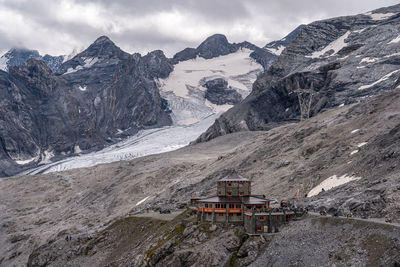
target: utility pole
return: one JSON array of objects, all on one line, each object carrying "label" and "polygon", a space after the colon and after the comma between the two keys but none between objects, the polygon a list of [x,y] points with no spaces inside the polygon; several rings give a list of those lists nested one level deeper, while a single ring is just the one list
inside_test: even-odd
[{"label": "utility pole", "polygon": [[300,86],[298,80],[297,81],[297,85],[295,90],[293,91],[297,94],[300,108],[300,113],[301,113],[300,117],[301,121],[302,121],[309,118],[310,116],[311,106],[313,99],[313,97],[318,93],[313,90],[313,81],[309,89],[300,88]]}]

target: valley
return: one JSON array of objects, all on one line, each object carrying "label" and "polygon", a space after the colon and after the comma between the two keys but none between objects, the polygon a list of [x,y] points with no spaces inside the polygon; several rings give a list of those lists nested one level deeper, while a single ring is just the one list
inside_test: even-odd
[{"label": "valley", "polygon": [[[42,56],[35,50],[12,48],[0,58],[0,228],[0,266],[352,266],[398,266],[400,262],[400,171],[400,4],[359,14],[321,20],[300,26],[283,38],[259,47],[247,41],[232,43],[222,34],[211,34],[195,48],[188,47],[168,58],[161,49],[144,54],[125,52],[106,36],[99,37],[83,51],[69,56]],[[238,175],[251,181],[251,194],[265,198],[263,203],[279,204],[283,200],[309,210],[308,214],[283,225],[277,233],[248,234],[242,225],[231,222],[226,211],[227,223],[199,222],[192,213],[192,199],[221,194],[215,185],[221,178]],[[247,197],[238,189],[236,197]],[[230,190],[225,197],[235,198]],[[254,222],[247,213],[247,223]]]}]

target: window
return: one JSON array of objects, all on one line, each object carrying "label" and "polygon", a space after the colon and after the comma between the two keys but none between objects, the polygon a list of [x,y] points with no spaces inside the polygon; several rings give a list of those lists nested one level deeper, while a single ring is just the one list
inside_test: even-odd
[{"label": "window", "polygon": [[241,204],[236,204],[236,208],[241,208]]},{"label": "window", "polygon": [[229,213],[229,216],[233,216],[233,213]]},{"label": "window", "polygon": [[240,188],[244,186],[244,184],[243,183],[239,183],[239,186]]},{"label": "window", "polygon": [[216,208],[220,208],[220,204],[216,204],[215,206]]},{"label": "window", "polygon": [[257,226],[257,230],[259,231],[263,231],[263,226]]},{"label": "window", "polygon": [[232,192],[227,192],[227,196],[232,196]]},{"label": "window", "polygon": [[244,196],[244,192],[239,192],[239,196]]},{"label": "window", "polygon": [[232,187],[232,183],[230,182],[228,182],[227,185],[228,187]]},{"label": "window", "polygon": [[221,191],[220,192],[219,190],[218,195],[221,195]]},{"label": "window", "polygon": [[251,220],[251,216],[248,216],[248,220]]},{"label": "window", "polygon": [[259,216],[259,220],[261,221],[265,221],[266,220],[266,216]]},{"label": "window", "polygon": [[221,208],[226,208],[226,204],[221,204]]},{"label": "window", "polygon": [[208,203],[206,203],[205,206],[205,208],[208,208]]},{"label": "window", "polygon": [[219,213],[219,216],[223,216],[225,214]]}]

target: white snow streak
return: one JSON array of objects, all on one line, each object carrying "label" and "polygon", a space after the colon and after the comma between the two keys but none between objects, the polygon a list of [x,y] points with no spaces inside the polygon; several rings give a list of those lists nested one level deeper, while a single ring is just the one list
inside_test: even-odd
[{"label": "white snow streak", "polygon": [[359,147],[359,148],[364,146],[369,142],[363,142],[358,144],[357,143],[357,147]]},{"label": "white snow streak", "polygon": [[328,56],[332,56],[334,55],[344,47],[346,46],[345,39],[349,38],[348,37],[351,33],[351,31],[347,31],[344,35],[340,36],[340,37],[329,44],[324,48],[322,50],[313,52],[311,56],[307,56],[305,57],[314,58],[318,58],[322,56],[327,52],[331,50],[335,51],[330,55]]},{"label": "white snow streak", "polygon": [[88,86],[83,86],[83,88],[80,84],[78,88],[80,89],[78,90],[85,91],[86,91],[87,87]]},{"label": "white snow streak", "polygon": [[400,41],[400,35],[398,36],[394,39],[389,42],[388,44],[397,43],[399,43]]},{"label": "white snow streak", "polygon": [[29,159],[23,160],[16,160],[15,162],[20,165],[24,165],[32,162],[38,160],[39,157],[37,156],[35,157],[33,157]]},{"label": "white snow streak", "polygon": [[148,196],[146,197],[138,202],[137,202],[135,206],[137,206],[141,204],[147,200],[150,196]]},{"label": "white snow streak", "polygon": [[359,131],[361,129],[356,129],[350,132],[352,133],[353,134]]},{"label": "white snow streak", "polygon": [[362,63],[371,63],[375,62],[379,60],[379,58],[374,58],[366,57],[364,58],[360,61],[360,65]]},{"label": "white snow streak", "polygon": [[375,82],[368,85],[364,85],[359,87],[358,90],[362,90],[370,88],[376,85],[377,84],[382,82],[386,80],[391,76],[396,73],[400,71],[400,70],[397,70],[393,71],[387,74],[380,79],[376,81]]},{"label": "white snow streak", "polygon": [[355,150],[351,152],[350,155],[353,155],[359,152],[359,150]]},{"label": "white snow streak", "polygon": [[326,191],[339,186],[347,183],[353,181],[361,179],[361,177],[348,176],[347,174],[342,175],[344,176],[338,177],[334,175],[328,178],[315,187],[308,193],[308,197],[310,197],[318,195],[322,190],[323,189]]}]

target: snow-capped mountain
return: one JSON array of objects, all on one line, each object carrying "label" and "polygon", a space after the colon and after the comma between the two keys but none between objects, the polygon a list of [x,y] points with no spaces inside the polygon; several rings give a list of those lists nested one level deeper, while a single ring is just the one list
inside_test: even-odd
[{"label": "snow-capped mountain", "polygon": [[68,56],[51,56],[47,54],[42,57],[37,50],[32,50],[21,48],[13,48],[0,57],[0,69],[4,71],[8,71],[9,67],[14,66],[20,66],[24,64],[28,59],[33,58],[31,59],[41,60],[46,63],[46,64],[54,73],[58,69],[67,57]]},{"label": "snow-capped mountain", "polygon": [[50,158],[60,158],[79,153],[84,150],[98,150],[144,128],[170,125],[171,121],[166,101],[161,98],[155,79],[164,78],[173,68],[162,52],[155,51],[143,57],[138,54],[131,55],[124,52],[106,37],[101,37],[85,50],[61,65],[59,69],[62,73],[54,74],[43,61],[30,58],[22,66],[10,66],[7,72],[0,72],[0,93],[2,97],[1,107],[5,111],[0,118],[1,140],[0,151],[0,175],[5,176],[15,173],[19,169],[49,162]]},{"label": "snow-capped mountain", "polygon": [[[254,51],[247,48],[231,49],[227,55],[223,50],[205,58],[198,55],[194,58],[177,62],[173,67],[166,62],[157,62],[159,69],[149,68],[144,68],[146,73],[152,76],[158,73],[156,81],[162,97],[166,100],[172,120],[172,125],[160,128],[143,130],[116,144],[99,151],[68,158],[52,163],[45,164],[27,171],[23,174],[47,173],[81,167],[88,167],[103,163],[130,159],[142,156],[169,151],[182,147],[193,141],[213,123],[217,117],[247,96],[251,91],[252,84],[264,68],[249,55]],[[104,66],[110,69],[117,57],[123,59],[129,55],[114,50],[105,44],[109,42],[109,38],[101,37],[85,52],[79,54],[74,58],[61,66],[59,70],[60,75],[69,81],[85,80],[85,87],[79,87],[80,90],[89,91],[96,86],[98,77],[93,83],[87,78],[81,78],[84,72],[93,75],[93,68]],[[221,47],[218,41],[222,39],[223,44],[231,46],[226,40],[225,36],[216,35],[205,40],[217,47]],[[129,136],[129,131],[122,127],[117,129],[117,136]],[[158,57],[153,55],[161,52],[155,52],[147,56],[154,62]],[[102,54],[112,55],[110,60],[108,56],[99,56],[98,49],[102,49]]]}]

